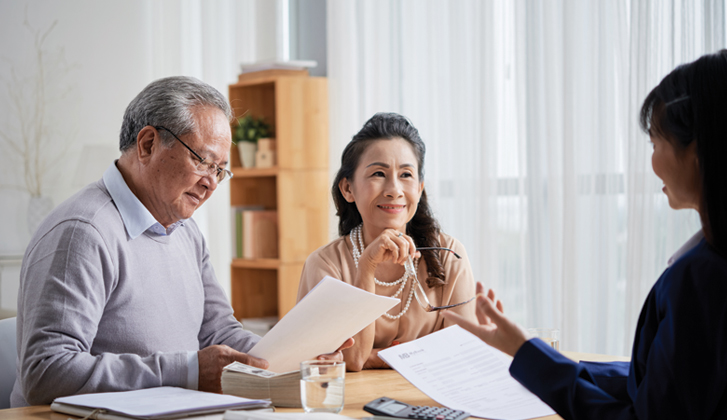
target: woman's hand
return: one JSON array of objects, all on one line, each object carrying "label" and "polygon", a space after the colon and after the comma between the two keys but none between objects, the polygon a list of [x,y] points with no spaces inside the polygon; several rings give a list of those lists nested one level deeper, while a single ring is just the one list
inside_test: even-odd
[{"label": "woman's hand", "polygon": [[[411,258],[420,256],[413,239],[405,234],[394,229],[386,229],[368,244],[361,254],[357,271],[352,282],[354,286],[375,294],[376,286],[374,279],[377,266],[383,262],[390,262],[402,265]],[[375,321],[362,330],[355,336],[356,344],[344,352],[344,356],[347,366],[347,370],[354,371],[359,371],[365,368],[383,368],[388,366],[377,358],[376,353],[372,354],[375,334]],[[388,282],[394,279],[383,277]],[[404,274],[400,272],[397,276]]]},{"label": "woman's hand", "polygon": [[495,293],[491,288],[485,296],[484,287],[481,283],[477,283],[476,313],[478,320],[478,324],[473,323],[453,311],[445,311],[441,314],[445,319],[457,324],[477,336],[483,341],[509,355],[513,356],[528,339],[527,334],[515,323],[504,316],[502,303],[495,299]]},{"label": "woman's hand", "polygon": [[411,257],[413,258],[420,255],[412,238],[403,233],[393,229],[386,229],[363,250],[359,265],[359,269],[364,266],[373,271],[381,262],[388,261],[402,265]]},{"label": "woman's hand", "polygon": [[324,354],[317,356],[317,360],[326,360],[339,361],[343,361],[344,359],[342,352],[342,350],[349,348],[353,346],[355,342],[354,338],[348,338],[335,352]]},{"label": "woman's hand", "polygon": [[390,369],[390,366],[382,359],[378,356],[378,352],[384,349],[374,348],[371,352],[368,359],[364,365],[362,369]]}]

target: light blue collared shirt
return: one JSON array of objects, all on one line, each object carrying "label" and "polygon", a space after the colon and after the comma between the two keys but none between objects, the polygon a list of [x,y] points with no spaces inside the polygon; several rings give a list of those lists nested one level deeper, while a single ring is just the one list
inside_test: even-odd
[{"label": "light blue collared shirt", "polygon": [[[132,241],[146,231],[159,236],[171,235],[174,230],[184,224],[184,220],[178,221],[166,228],[160,224],[143,204],[131,191],[117,167],[115,160],[103,174],[103,181],[122,218],[127,233]],[[199,373],[198,356],[197,351],[189,351],[187,355],[188,367],[187,388],[197,390],[198,386],[198,377]]]},{"label": "light blue collared shirt", "polygon": [[667,266],[670,266],[683,255],[693,248],[704,238],[704,234],[702,229],[697,232],[689,239],[669,258],[667,262]]}]

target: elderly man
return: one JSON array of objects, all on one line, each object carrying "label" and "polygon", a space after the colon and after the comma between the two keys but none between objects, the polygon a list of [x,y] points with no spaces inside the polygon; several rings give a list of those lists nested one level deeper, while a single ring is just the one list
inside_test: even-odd
[{"label": "elderly man", "polygon": [[232,138],[229,123],[232,113],[224,97],[212,87],[193,78],[171,77],[152,82],[130,103],[125,113],[120,136],[121,158],[109,167],[101,180],[88,186],[56,208],[38,228],[24,255],[18,303],[18,377],[11,398],[11,405],[48,404],[56,397],[82,393],[128,390],[168,385],[219,392],[222,367],[234,361],[265,368],[268,362],[245,354],[260,338],[242,329],[215,277],[205,241],[191,216],[231,174],[226,168]]}]

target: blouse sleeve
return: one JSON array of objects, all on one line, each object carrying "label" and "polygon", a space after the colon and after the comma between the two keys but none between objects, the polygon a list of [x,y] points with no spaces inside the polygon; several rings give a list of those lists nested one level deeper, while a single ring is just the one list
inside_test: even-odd
[{"label": "blouse sleeve", "polygon": [[[443,265],[444,265],[446,280],[451,286],[451,297],[447,300],[443,301],[442,305],[454,304],[466,301],[475,296],[475,283],[469,259],[466,251],[464,247],[458,240],[451,238],[451,243],[447,245],[463,258],[458,259],[449,252]],[[456,307],[449,310],[457,313],[472,322],[477,323],[475,311],[475,306],[474,301],[467,304]],[[453,323],[445,320],[442,327],[443,328],[453,325]]]},{"label": "blouse sleeve", "polygon": [[341,275],[341,269],[340,265],[336,265],[326,254],[325,250],[331,250],[327,247],[318,250],[311,254],[306,260],[304,264],[301,276],[297,298],[297,303],[326,276],[330,276],[342,280],[346,281]]}]

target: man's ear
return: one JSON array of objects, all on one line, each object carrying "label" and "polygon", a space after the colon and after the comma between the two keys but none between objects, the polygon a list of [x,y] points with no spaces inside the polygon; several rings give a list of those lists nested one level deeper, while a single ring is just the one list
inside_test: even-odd
[{"label": "man's ear", "polygon": [[347,178],[342,178],[339,182],[338,187],[344,198],[347,202],[351,203],[355,202],[355,198],[353,193],[351,189],[351,184]]},{"label": "man's ear", "polygon": [[143,162],[151,158],[153,151],[161,145],[160,133],[156,129],[151,126],[146,126],[140,130],[137,136],[136,150],[139,161]]}]

